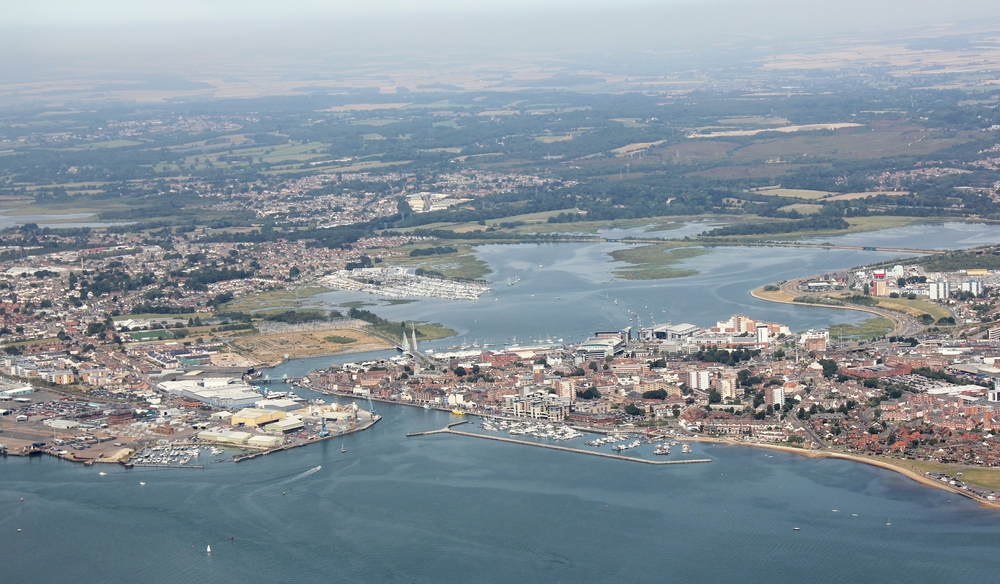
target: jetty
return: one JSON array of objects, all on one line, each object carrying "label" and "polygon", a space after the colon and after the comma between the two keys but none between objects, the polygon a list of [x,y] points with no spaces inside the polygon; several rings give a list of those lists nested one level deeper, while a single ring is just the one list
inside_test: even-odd
[{"label": "jetty", "polygon": [[658,460],[651,460],[640,458],[560,446],[501,437],[455,430],[451,428],[470,422],[466,421],[462,421],[449,424],[441,429],[422,432],[408,433],[406,437],[414,437],[441,434],[447,434],[471,437],[523,445],[594,456],[621,460],[653,465],[670,465],[704,463],[712,462],[712,459],[689,459],[662,461]]}]

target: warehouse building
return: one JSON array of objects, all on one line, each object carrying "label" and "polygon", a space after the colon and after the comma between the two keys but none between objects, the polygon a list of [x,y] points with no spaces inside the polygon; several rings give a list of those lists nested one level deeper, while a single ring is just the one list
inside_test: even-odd
[{"label": "warehouse building", "polygon": [[282,438],[277,436],[252,436],[247,442],[248,446],[263,448],[271,448],[279,446],[282,444]]},{"label": "warehouse building", "polygon": [[285,434],[300,430],[304,428],[304,424],[302,419],[294,417],[286,417],[286,418],[269,423],[264,428],[265,431],[276,433]]},{"label": "warehouse building", "polygon": [[268,410],[253,408],[245,408],[234,414],[230,419],[232,425],[237,426],[241,425],[249,427],[260,427],[266,424],[286,418],[286,412],[275,410]]},{"label": "warehouse building", "polygon": [[245,444],[250,440],[253,435],[247,432],[237,431],[215,430],[207,430],[201,432],[197,435],[199,439],[215,443],[240,445]]},{"label": "warehouse building", "polygon": [[168,393],[221,408],[234,409],[251,407],[260,399],[260,395],[249,385],[237,378],[207,378],[199,380],[189,379],[161,382],[157,387]]}]

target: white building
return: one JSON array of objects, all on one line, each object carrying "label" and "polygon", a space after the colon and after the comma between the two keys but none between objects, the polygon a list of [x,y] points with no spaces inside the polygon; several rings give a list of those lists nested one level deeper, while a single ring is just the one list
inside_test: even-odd
[{"label": "white building", "polygon": [[231,409],[244,408],[253,406],[261,397],[253,388],[241,380],[234,378],[207,378],[200,380],[188,380],[166,381],[159,383],[158,388],[171,394],[209,404],[216,407]]},{"label": "white building", "polygon": [[690,389],[706,390],[711,388],[711,372],[704,370],[697,371],[688,371],[687,384]]},{"label": "white building", "polygon": [[961,290],[964,292],[970,292],[976,296],[982,295],[983,288],[982,284],[974,279],[970,281],[961,283]]},{"label": "white building", "polygon": [[929,283],[929,300],[947,300],[950,296],[950,282],[939,281]]},{"label": "white building", "polygon": [[765,390],[765,402],[767,405],[780,406],[784,404],[785,398],[785,391],[783,386],[777,385],[779,386],[768,386]]},{"label": "white building", "polygon": [[769,326],[765,323],[758,323],[756,327],[756,331],[757,341],[759,344],[766,345],[769,343]]}]

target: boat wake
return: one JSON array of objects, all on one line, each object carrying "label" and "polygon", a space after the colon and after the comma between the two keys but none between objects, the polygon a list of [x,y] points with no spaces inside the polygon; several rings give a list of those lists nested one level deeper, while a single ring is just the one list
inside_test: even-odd
[{"label": "boat wake", "polygon": [[295,477],[296,479],[305,477],[314,474],[323,468],[319,465],[302,473],[299,476]]}]

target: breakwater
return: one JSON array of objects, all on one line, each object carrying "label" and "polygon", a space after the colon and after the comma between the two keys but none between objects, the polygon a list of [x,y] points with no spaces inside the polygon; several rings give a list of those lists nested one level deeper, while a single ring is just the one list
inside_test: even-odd
[{"label": "breakwater", "polygon": [[669,465],[703,463],[711,462],[711,459],[692,459],[659,461],[579,449],[501,437],[453,430],[452,427],[467,423],[469,423],[465,421],[450,424],[441,429],[422,432],[408,433],[406,437],[413,437],[440,434],[450,434],[484,439],[530,446],[575,453],[654,465]]}]

